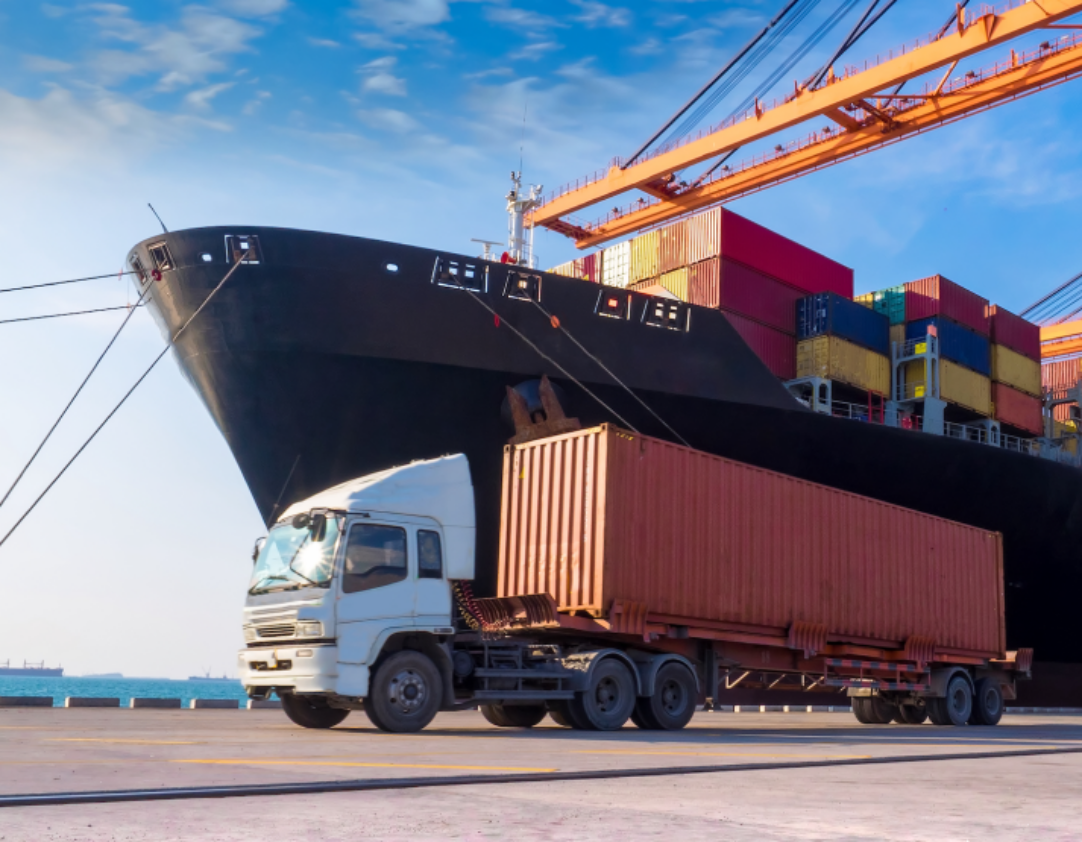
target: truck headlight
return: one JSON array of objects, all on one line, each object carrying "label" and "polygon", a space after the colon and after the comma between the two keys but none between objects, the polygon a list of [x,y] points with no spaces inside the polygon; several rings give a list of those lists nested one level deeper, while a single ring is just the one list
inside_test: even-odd
[{"label": "truck headlight", "polygon": [[256,640],[256,630],[252,626],[247,626],[243,628],[243,633],[245,641],[250,642]]},{"label": "truck headlight", "polygon": [[322,623],[317,621],[302,621],[297,623],[296,630],[297,637],[310,637],[315,638],[322,637],[323,633]]}]

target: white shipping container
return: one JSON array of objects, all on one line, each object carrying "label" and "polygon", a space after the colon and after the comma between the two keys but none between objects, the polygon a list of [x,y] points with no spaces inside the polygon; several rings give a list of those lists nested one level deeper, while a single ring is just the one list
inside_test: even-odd
[{"label": "white shipping container", "polygon": [[625,288],[629,285],[630,267],[630,242],[626,241],[605,249],[603,253],[602,272],[602,284],[610,286]]}]

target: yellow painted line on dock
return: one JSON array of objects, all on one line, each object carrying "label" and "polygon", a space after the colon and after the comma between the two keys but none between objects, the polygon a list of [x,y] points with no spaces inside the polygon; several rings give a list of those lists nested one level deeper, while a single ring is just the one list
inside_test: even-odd
[{"label": "yellow painted line on dock", "polygon": [[648,751],[626,750],[610,750],[598,749],[596,750],[580,750],[571,752],[577,754],[599,754],[645,756],[700,756],[723,757],[754,757],[797,758],[823,760],[858,759],[868,759],[872,755],[841,755],[809,754],[742,752],[678,751]]},{"label": "yellow painted line on dock", "polygon": [[160,740],[113,738],[48,738],[44,742],[77,742],[123,744],[154,745],[189,745],[206,744],[193,741],[180,741]]},{"label": "yellow painted line on dock", "polygon": [[320,766],[407,769],[418,769],[464,771],[544,772],[548,773],[560,771],[556,768],[519,767],[460,765],[410,764],[340,761],[270,760],[250,759],[173,759],[167,762],[178,763],[223,765],[264,766]]}]

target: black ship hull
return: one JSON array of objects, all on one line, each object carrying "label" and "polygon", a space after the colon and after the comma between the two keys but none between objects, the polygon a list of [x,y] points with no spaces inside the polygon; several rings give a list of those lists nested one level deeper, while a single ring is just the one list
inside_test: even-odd
[{"label": "black ship hull", "polygon": [[[421,458],[463,451],[470,460],[477,498],[479,571],[494,571],[503,443],[511,433],[502,411],[506,389],[546,374],[563,388],[569,413],[588,425],[610,420],[670,440],[668,424],[696,448],[1004,534],[1009,648],[1033,646],[1039,661],[1082,662],[1073,640],[1073,610],[1082,580],[1082,470],[985,445],[814,414],[795,402],[718,311],[680,305],[671,329],[642,321],[649,297],[540,273],[542,306],[654,411],[649,413],[529,301],[513,298],[511,267],[447,253],[359,238],[282,229],[207,228],[169,234],[142,242],[132,253],[148,271],[156,265],[147,248],[165,242],[173,268],[148,281],[152,311],[166,334],[173,335],[228,272],[239,237],[252,238],[255,262],[241,266],[175,344],[178,360],[227,440],[263,517],[270,519],[289,502],[360,474]],[[440,283],[440,275],[454,262],[460,280]],[[820,524],[793,523],[793,541]],[[479,590],[491,590],[495,582],[482,574]],[[617,299],[614,314],[602,314],[611,298]],[[868,552],[874,554],[876,536],[869,535]],[[473,296],[456,285],[475,287]]]}]

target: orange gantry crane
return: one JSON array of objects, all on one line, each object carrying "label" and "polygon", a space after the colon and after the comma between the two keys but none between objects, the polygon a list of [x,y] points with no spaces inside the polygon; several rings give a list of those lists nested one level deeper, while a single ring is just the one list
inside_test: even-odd
[{"label": "orange gantry crane", "polygon": [[[1058,23],[1082,10],[1082,0],[1012,0],[999,6],[958,11],[954,27],[864,66],[829,75],[820,88],[794,86],[792,95],[768,105],[756,102],[754,108],[705,133],[664,148],[625,167],[616,162],[609,170],[560,189],[531,212],[526,224],[547,228],[574,238],[578,248],[587,248],[666,222],[699,209],[752,193],[1075,78],[1082,73],[1082,27]],[[802,139],[783,144],[736,167],[718,168],[688,184],[680,181],[678,173],[821,116],[833,124]],[[1024,53],[1013,50],[992,65],[952,78],[959,62],[1036,30],[1055,30],[1057,36]],[[570,214],[632,191],[645,194],[625,207],[616,207],[594,222],[576,221]],[[921,93],[897,93],[898,86],[943,69],[939,81],[926,83]]]}]

